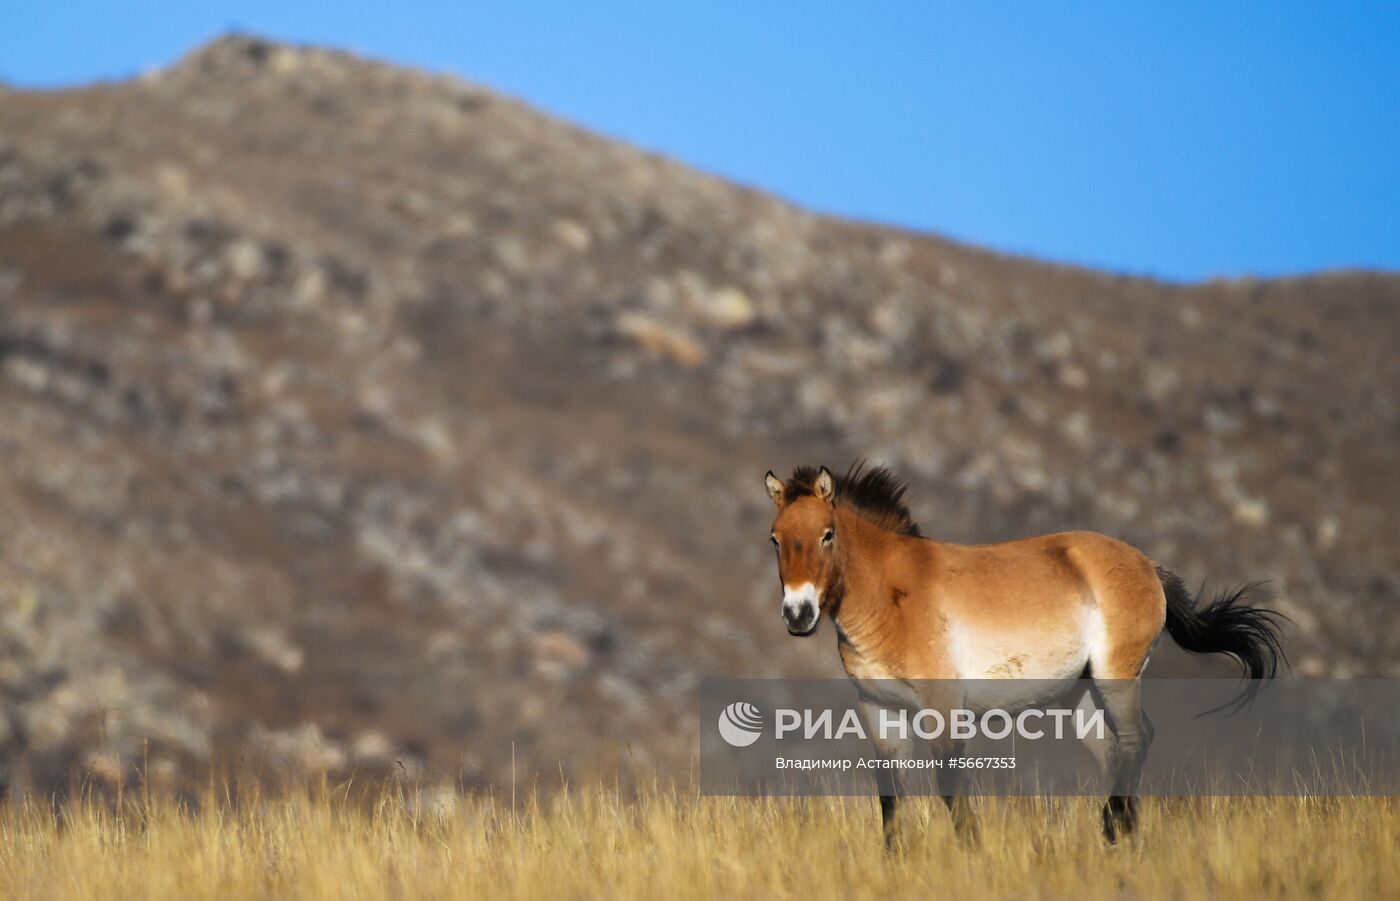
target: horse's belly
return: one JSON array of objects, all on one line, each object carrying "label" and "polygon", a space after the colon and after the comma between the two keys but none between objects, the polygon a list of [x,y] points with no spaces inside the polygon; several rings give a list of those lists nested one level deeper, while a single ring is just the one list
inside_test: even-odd
[{"label": "horse's belly", "polygon": [[[951,658],[960,679],[1065,680],[1079,678],[1089,662],[1095,633],[1093,622],[1073,622],[1030,629],[1016,629],[1001,627],[964,628],[951,630]],[[1091,614],[1086,614],[1085,619],[1096,618]]]},{"label": "horse's belly", "polygon": [[967,680],[964,691],[964,704],[975,710],[999,709],[1015,711],[1046,703],[1063,696],[1083,672],[1088,654],[1078,647],[1036,648],[1006,648],[993,641],[967,648],[965,659],[960,661],[961,678]]}]

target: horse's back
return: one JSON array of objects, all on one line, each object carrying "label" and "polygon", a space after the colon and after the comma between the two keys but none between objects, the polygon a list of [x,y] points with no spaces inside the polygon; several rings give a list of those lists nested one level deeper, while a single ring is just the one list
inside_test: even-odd
[{"label": "horse's back", "polygon": [[1084,598],[1107,580],[1125,576],[1139,580],[1154,572],[1151,562],[1132,546],[1100,533],[1084,531],[1069,531],[985,545],[939,545],[936,555],[939,578],[966,587],[976,586],[986,599],[1057,594]]}]

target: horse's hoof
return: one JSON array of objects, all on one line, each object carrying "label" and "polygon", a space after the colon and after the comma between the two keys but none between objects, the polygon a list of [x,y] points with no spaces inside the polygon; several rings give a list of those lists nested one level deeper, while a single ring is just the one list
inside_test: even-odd
[{"label": "horse's hoof", "polygon": [[1128,836],[1135,830],[1137,817],[1135,804],[1132,798],[1124,799],[1112,798],[1102,808],[1103,831],[1106,841],[1110,844],[1116,844],[1120,836]]},{"label": "horse's hoof", "polygon": [[1117,843],[1118,831],[1114,817],[1106,804],[1102,810],[1103,833],[1104,837],[1108,844],[1113,845]]}]

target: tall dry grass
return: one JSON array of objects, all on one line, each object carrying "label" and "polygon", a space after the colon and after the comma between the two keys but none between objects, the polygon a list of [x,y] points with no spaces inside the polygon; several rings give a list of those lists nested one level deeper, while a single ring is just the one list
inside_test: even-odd
[{"label": "tall dry grass", "polygon": [[195,806],[151,797],[59,806],[25,801],[0,814],[0,898],[228,899],[233,898],[619,898],[758,897],[795,898],[928,897],[1302,897],[1376,898],[1400,896],[1400,802],[1396,799],[1221,799],[1145,802],[1142,838],[1122,847],[1106,847],[1099,837],[1098,805],[1089,799],[979,801],[985,825],[981,847],[967,852],[954,843],[940,803],[919,801],[928,835],[906,853],[890,856],[881,847],[874,799],[763,800],[706,798],[661,790],[631,801],[602,789],[570,792],[514,808],[482,797],[430,802],[392,791],[370,804],[348,801],[333,791],[300,792],[228,802],[212,791]]}]

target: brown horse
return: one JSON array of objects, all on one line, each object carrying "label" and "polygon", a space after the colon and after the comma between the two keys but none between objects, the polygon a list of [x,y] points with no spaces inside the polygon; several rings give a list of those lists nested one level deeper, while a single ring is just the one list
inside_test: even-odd
[{"label": "brown horse", "polygon": [[[1282,656],[1276,612],[1240,604],[1251,586],[1225,592],[1201,608],[1180,580],[1125,543],[1094,532],[1067,532],[990,545],[964,546],[922,537],[903,500],[905,489],[885,468],[863,470],[858,463],[839,479],[825,468],[799,467],[785,483],[768,472],[766,489],[779,510],[771,531],[783,590],[782,614],[792,636],[812,635],[823,612],[835,623],[841,660],[861,695],[863,714],[872,724],[881,707],[946,705],[950,698],[922,696],[949,686],[925,680],[1004,679],[1049,680],[1068,689],[1080,678],[1092,679],[1091,701],[1105,711],[1111,735],[1100,755],[1113,789],[1103,809],[1104,834],[1110,842],[1136,827],[1135,795],[1152,731],[1140,707],[1140,676],[1163,627],[1182,648],[1195,653],[1219,652],[1235,657],[1249,679],[1272,678]],[[975,840],[978,826],[966,797],[957,792],[960,769],[939,768],[939,784],[960,838]],[[899,841],[900,780],[896,770],[877,770],[885,840],[891,848]],[[878,753],[895,759],[912,755],[912,740],[876,742]],[[933,746],[936,755],[955,756],[957,745],[944,739]]]}]

